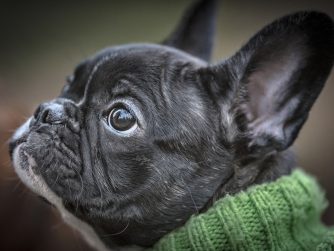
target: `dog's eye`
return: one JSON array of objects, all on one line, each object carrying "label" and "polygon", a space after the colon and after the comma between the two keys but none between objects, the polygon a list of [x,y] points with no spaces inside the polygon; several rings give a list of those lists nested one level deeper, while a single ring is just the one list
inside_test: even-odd
[{"label": "dog's eye", "polygon": [[127,131],[133,128],[137,125],[137,120],[133,113],[133,112],[130,111],[125,107],[121,105],[116,107],[112,109],[108,117],[108,124],[113,128],[118,131],[123,132]]}]

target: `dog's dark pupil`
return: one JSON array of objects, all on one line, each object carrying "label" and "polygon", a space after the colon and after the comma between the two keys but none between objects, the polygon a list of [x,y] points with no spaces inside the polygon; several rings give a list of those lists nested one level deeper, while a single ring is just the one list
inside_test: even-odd
[{"label": "dog's dark pupil", "polygon": [[136,120],[134,116],[127,110],[124,108],[116,108],[114,109],[113,109],[111,114],[109,123],[115,129],[120,131],[124,131],[129,129],[135,124]]}]

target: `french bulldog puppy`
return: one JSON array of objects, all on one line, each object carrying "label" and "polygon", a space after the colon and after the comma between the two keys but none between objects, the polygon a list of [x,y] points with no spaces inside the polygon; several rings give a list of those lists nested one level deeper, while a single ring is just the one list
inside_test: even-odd
[{"label": "french bulldog puppy", "polygon": [[299,12],[279,19],[261,30],[231,57],[214,64],[209,64],[214,32],[215,1],[201,1],[194,4],[186,13],[180,24],[168,39],[161,44],[130,44],[107,48],[79,64],[58,97],[39,106],[32,117],[13,135],[10,145],[13,164],[18,175],[27,186],[58,208],[66,221],[80,231],[95,248],[105,250],[126,247],[138,248],[151,246],[167,233],[184,224],[191,215],[203,212],[216,200],[227,194],[233,194],[255,184],[272,181],[285,174],[289,174],[295,164],[289,148],[296,138],[324,84],[333,64],[334,54],[334,23],[326,14],[315,12]]}]

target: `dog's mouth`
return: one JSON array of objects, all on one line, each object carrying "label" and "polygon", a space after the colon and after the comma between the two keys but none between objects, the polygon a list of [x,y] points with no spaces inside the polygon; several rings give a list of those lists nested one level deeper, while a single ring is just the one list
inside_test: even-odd
[{"label": "dog's mouth", "polygon": [[16,148],[20,145],[27,142],[27,136],[23,137],[15,141],[10,141],[9,144],[9,152],[12,162],[13,160],[13,153],[15,149]]},{"label": "dog's mouth", "polygon": [[77,218],[67,210],[65,209],[63,199],[56,195],[50,188],[46,183],[42,176],[35,171],[36,163],[33,157],[27,153],[24,149],[26,141],[22,140],[23,141],[18,141],[12,149],[12,156],[14,168],[17,174],[23,183],[46,202],[57,208],[61,214],[65,222],[66,222],[73,227],[83,234],[83,235],[92,246],[100,250],[108,250],[105,246],[100,240],[93,229],[86,223]]},{"label": "dog's mouth", "polygon": [[[108,211],[115,210],[110,200],[106,198],[101,202],[101,194],[94,191],[88,190],[87,186],[91,186],[85,178],[83,171],[83,162],[80,156],[79,135],[75,135],[71,132],[66,132],[67,128],[61,125],[46,126],[48,125],[31,127],[31,118],[20,127],[14,134],[9,144],[11,158],[16,172],[25,185],[50,204],[55,204],[45,194],[53,194],[61,199],[64,206],[71,212],[85,216]],[[72,149],[68,146],[72,143]]]},{"label": "dog's mouth", "polygon": [[60,197],[67,200],[77,200],[81,198],[84,190],[82,168],[83,163],[81,159],[80,144],[80,135],[71,131],[67,126],[59,124],[55,125],[32,123],[30,119],[20,127],[14,134],[9,145],[11,157],[16,171],[22,180],[24,180],[24,174],[20,175],[21,170],[25,170],[30,179],[34,176],[42,178],[45,183],[54,192]]}]

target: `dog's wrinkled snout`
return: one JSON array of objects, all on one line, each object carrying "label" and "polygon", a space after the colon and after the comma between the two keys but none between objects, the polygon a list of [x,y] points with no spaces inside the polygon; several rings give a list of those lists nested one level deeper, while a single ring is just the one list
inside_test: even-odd
[{"label": "dog's wrinkled snout", "polygon": [[37,123],[57,124],[61,124],[65,122],[66,121],[68,116],[66,115],[65,110],[63,105],[55,103],[42,103],[37,109],[34,115],[34,119],[35,118]]}]

